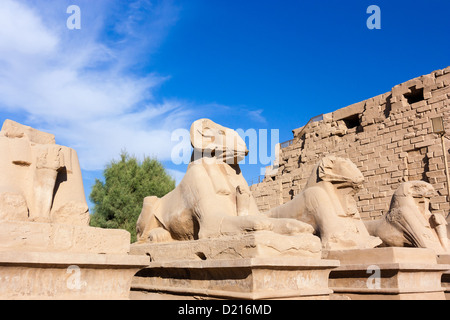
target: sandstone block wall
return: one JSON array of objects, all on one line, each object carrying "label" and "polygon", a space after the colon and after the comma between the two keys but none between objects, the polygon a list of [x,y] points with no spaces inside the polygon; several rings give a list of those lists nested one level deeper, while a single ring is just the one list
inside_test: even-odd
[{"label": "sandstone block wall", "polygon": [[358,166],[365,178],[364,188],[358,193],[357,198],[360,212],[363,219],[377,219],[389,209],[391,197],[402,181],[422,180],[431,183],[439,194],[432,200],[432,210],[448,216],[450,208],[443,148],[440,135],[433,133],[432,118],[443,117],[445,131],[445,151],[448,156],[450,145],[450,67],[395,86],[392,91],[358,103],[325,115],[318,120],[293,131],[294,139],[291,144],[281,149],[277,162],[278,170],[269,170],[263,182],[250,187],[261,211],[265,211],[289,201],[303,189],[314,165],[325,155],[330,154],[351,159]]}]

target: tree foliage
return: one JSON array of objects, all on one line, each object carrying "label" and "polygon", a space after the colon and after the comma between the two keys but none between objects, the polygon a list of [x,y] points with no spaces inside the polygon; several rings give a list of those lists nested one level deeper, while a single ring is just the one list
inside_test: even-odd
[{"label": "tree foliage", "polygon": [[125,229],[131,233],[131,241],[136,242],[136,223],[141,211],[143,203],[143,199],[148,196],[153,196],[162,197],[171,191],[175,188],[175,181],[167,173],[162,164],[155,159],[145,157],[141,163],[133,156],[128,155],[124,150],[121,154],[120,161],[112,161],[103,172],[104,182],[97,179],[90,195],[90,200],[94,203],[93,214],[91,217],[91,226],[96,227],[112,229]]}]

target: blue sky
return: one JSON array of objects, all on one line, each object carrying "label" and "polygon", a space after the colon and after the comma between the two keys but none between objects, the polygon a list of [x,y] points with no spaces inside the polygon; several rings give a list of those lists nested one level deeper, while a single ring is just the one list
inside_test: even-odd
[{"label": "blue sky", "polygon": [[[230,128],[279,130],[280,142],[292,139],[292,130],[302,126],[313,116],[329,112],[389,91],[394,86],[410,79],[450,65],[450,18],[450,2],[443,0],[416,1],[392,0],[353,1],[237,0],[122,1],[116,0],[0,0],[0,122],[8,118],[55,134],[58,143],[72,147],[79,152],[87,197],[96,178],[101,178],[103,167],[123,149],[139,157],[146,155],[158,157],[179,181],[187,165],[175,165],[171,160],[171,151],[176,143],[171,141],[171,133],[178,128],[188,128],[194,120],[206,117]],[[81,30],[70,30],[66,28],[67,7],[74,4],[81,8]],[[371,4],[381,8],[381,30],[369,30],[365,24],[369,16],[366,11]],[[249,182],[266,164],[245,164],[242,171]]]}]

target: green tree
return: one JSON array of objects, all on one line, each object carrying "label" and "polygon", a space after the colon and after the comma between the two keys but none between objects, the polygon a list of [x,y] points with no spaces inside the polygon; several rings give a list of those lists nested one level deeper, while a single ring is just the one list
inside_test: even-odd
[{"label": "green tree", "polygon": [[112,229],[125,229],[131,233],[131,241],[136,242],[136,223],[141,211],[144,198],[148,196],[153,196],[162,197],[171,191],[175,188],[175,181],[167,173],[162,164],[155,159],[145,157],[143,161],[139,162],[136,157],[128,155],[126,151],[122,151],[120,161],[112,161],[106,168],[103,173],[104,177],[104,182],[97,179],[90,195],[90,200],[94,203],[93,214],[91,217],[91,226],[96,227]]}]

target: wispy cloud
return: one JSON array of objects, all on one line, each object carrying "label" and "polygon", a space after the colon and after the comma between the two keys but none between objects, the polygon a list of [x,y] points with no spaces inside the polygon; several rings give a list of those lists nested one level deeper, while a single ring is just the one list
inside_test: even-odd
[{"label": "wispy cloud", "polygon": [[[180,183],[186,169],[171,164],[171,151],[177,141],[171,142],[172,132],[180,128],[189,129],[191,123],[198,118],[240,118],[258,123],[267,123],[261,110],[245,106],[229,106],[218,103],[199,103],[178,97],[155,98],[156,92],[162,84],[170,80],[170,75],[162,75],[149,68],[153,54],[157,51],[179,18],[180,10],[171,0],[136,0],[132,1],[112,0],[48,0],[44,1],[24,0],[0,0],[0,113],[30,126],[55,134],[58,143],[72,147],[78,152],[87,189],[92,185],[94,176],[99,176],[106,164],[117,157],[123,149],[141,159],[143,155],[155,157],[168,164],[169,173]],[[66,8],[75,3],[81,8],[82,30],[68,30],[66,26],[67,15]]]},{"label": "wispy cloud", "polygon": [[[156,49],[176,21],[178,9],[169,1],[148,1],[142,0],[130,2],[103,0],[77,2],[82,10],[82,30],[70,31],[65,27],[66,9],[70,1],[50,0],[42,7],[31,1],[1,0],[0,8],[0,110],[20,114],[29,124],[55,134],[59,143],[71,146],[78,151],[83,169],[90,170],[101,169],[124,148],[138,156],[144,153],[165,160],[170,159],[170,134],[174,129],[187,126],[194,115],[175,98],[156,102],[152,93],[168,78],[145,70],[145,61],[142,57]],[[108,19],[108,14],[120,14],[118,18]]]},{"label": "wispy cloud", "polygon": [[259,110],[247,110],[247,113],[250,119],[255,122],[263,123],[267,123],[267,122],[266,118],[261,114],[263,114],[263,110],[261,109],[257,109]]}]

